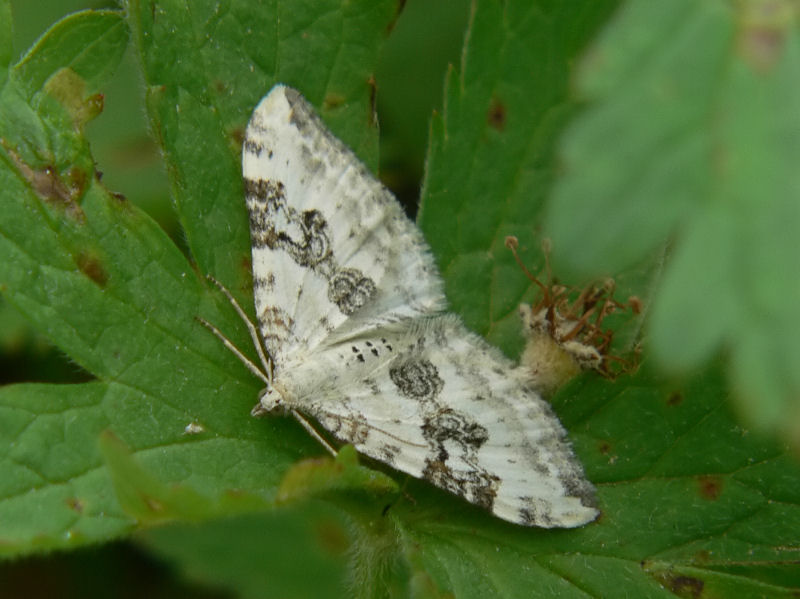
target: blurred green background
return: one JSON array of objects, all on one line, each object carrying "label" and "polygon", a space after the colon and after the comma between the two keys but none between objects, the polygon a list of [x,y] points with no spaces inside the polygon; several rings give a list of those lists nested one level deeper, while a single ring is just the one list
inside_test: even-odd
[{"label": "blurred green background", "polygon": [[[413,215],[419,197],[431,112],[440,108],[445,74],[449,64],[457,64],[469,15],[470,0],[408,0],[389,34],[376,76],[381,149],[380,176]],[[72,552],[0,563],[0,597],[5,599],[49,597],[229,597],[230,591],[209,588],[195,581],[202,578],[201,572],[190,573],[191,581],[168,565],[169,559],[180,559],[185,546],[163,555],[169,543],[159,543],[164,562],[146,550],[147,538]],[[171,206],[168,183],[158,149],[148,132],[141,82],[133,52],[129,52],[111,83],[104,89],[105,111],[87,126],[87,134],[105,185],[145,209],[180,246],[183,237]],[[293,542],[285,550],[294,551],[300,571],[314,571],[318,577],[341,583],[350,545],[346,523],[334,513],[312,514],[317,508],[310,506],[302,511],[269,515],[260,523],[234,521],[219,524],[234,541],[251,543],[258,552],[258,533],[280,533]],[[0,382],[78,382],[92,378],[31,329],[12,307],[0,302]],[[54,23],[67,14],[80,10],[117,7],[115,2],[76,0],[12,0],[15,54],[19,57]],[[271,577],[277,597],[310,597],[319,584],[311,578],[270,565],[269,555],[263,555],[263,567],[253,581],[253,588],[259,588],[257,578]],[[170,532],[173,539],[184,539],[200,553],[205,548],[189,540],[203,537],[186,528]],[[332,597],[338,596],[344,587],[328,589]],[[209,557],[219,553],[219,547],[207,548]],[[273,537],[271,547],[285,547]],[[219,539],[219,529],[210,538]],[[203,563],[195,554],[193,563]],[[244,540],[242,531],[251,533]]]}]

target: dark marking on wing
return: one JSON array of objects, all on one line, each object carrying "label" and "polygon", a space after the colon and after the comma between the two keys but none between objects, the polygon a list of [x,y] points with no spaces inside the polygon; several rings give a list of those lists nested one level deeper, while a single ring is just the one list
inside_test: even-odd
[{"label": "dark marking on wing", "polygon": [[353,268],[346,268],[336,271],[329,280],[328,295],[329,300],[338,306],[342,313],[348,315],[352,314],[367,303],[374,295],[377,290],[375,283],[358,270]]},{"label": "dark marking on wing", "polygon": [[411,359],[391,368],[389,372],[391,379],[402,395],[418,401],[428,401],[433,400],[439,395],[445,383],[439,376],[438,370],[431,362],[425,359]]},{"label": "dark marking on wing", "polygon": [[247,138],[244,142],[243,147],[244,151],[255,155],[260,156],[264,149],[263,145],[257,140],[251,138]]},{"label": "dark marking on wing", "polygon": [[328,280],[328,298],[344,315],[351,315],[367,303],[377,292],[376,283],[356,268],[340,268],[332,252],[331,233],[329,225],[321,212],[315,209],[299,211],[289,205],[284,184],[279,181],[246,178],[244,182],[250,218],[251,241],[254,248],[268,248],[272,250],[286,252],[296,264],[313,271]]},{"label": "dark marking on wing", "polygon": [[269,291],[273,291],[275,284],[275,278],[274,273],[270,272],[263,276],[257,277],[253,279],[253,285],[254,291],[262,290]]}]

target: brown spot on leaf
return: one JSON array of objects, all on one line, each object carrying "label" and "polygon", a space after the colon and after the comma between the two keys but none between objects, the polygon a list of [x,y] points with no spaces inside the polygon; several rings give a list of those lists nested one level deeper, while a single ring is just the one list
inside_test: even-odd
[{"label": "brown spot on leaf", "polygon": [[72,498],[67,498],[66,502],[69,508],[74,511],[78,513],[83,513],[84,507],[84,502],[77,498],[71,497]]},{"label": "brown spot on leaf", "polygon": [[97,256],[89,252],[81,252],[76,259],[76,263],[80,271],[101,288],[106,286],[108,279],[108,274],[104,266]]},{"label": "brown spot on leaf", "polygon": [[323,550],[332,555],[337,556],[345,555],[349,549],[350,545],[350,541],[346,532],[338,523],[332,520],[324,520],[317,523],[315,527],[316,538]]},{"label": "brown spot on leaf", "polygon": [[150,511],[154,513],[154,514],[164,512],[164,505],[158,500],[152,497],[142,494],[142,499]]},{"label": "brown spot on leaf", "polygon": [[683,401],[683,395],[679,392],[674,392],[669,395],[667,401],[667,405],[673,407],[680,405]]},{"label": "brown spot on leaf", "polygon": [[500,101],[498,99],[494,98],[491,103],[487,114],[487,121],[490,126],[499,131],[503,131],[505,127],[507,117],[505,105]]},{"label": "brown spot on leaf", "polygon": [[86,95],[86,81],[68,66],[59,70],[47,80],[44,86],[46,93],[60,103],[72,118],[75,131],[82,131],[85,125],[100,114],[104,107],[104,96],[98,93],[96,94]]},{"label": "brown spot on leaf", "polygon": [[49,164],[41,170],[33,170],[28,167],[28,171],[22,171],[36,193],[44,200],[52,205],[65,210],[68,215],[80,222],[85,222],[85,216],[80,206],[74,200],[70,191],[62,180],[56,168]]},{"label": "brown spot on leaf", "polygon": [[91,116],[93,118],[101,113],[104,109],[104,94],[99,93],[88,96],[85,101],[86,110]]},{"label": "brown spot on leaf", "polygon": [[761,0],[763,1],[741,3],[738,15],[737,47],[739,54],[750,66],[753,70],[759,73],[765,73],[770,70],[778,63],[785,52],[786,39],[791,33],[795,18],[794,13],[796,9],[793,2],[785,0]]},{"label": "brown spot on leaf", "polygon": [[751,28],[744,31],[740,39],[740,50],[745,58],[756,71],[764,72],[770,69],[782,52],[785,37],[783,33],[777,31],[764,28]]},{"label": "brown spot on leaf", "polygon": [[87,186],[88,174],[84,169],[77,167],[71,167],[67,173],[66,179],[71,192],[71,197],[76,198],[82,197],[85,192]]},{"label": "brown spot on leaf", "polygon": [[392,32],[396,25],[397,21],[404,9],[406,4],[406,0],[397,0],[397,6],[395,14],[386,29],[386,33],[387,37]]},{"label": "brown spot on leaf", "polygon": [[56,168],[51,165],[47,165],[42,169],[37,171],[31,170],[25,175],[30,174],[29,180],[37,194],[45,199],[66,204],[70,203],[71,197],[68,190],[61,179]]},{"label": "brown spot on leaf", "polygon": [[377,91],[378,93],[377,84],[374,75],[371,75],[368,80],[368,84],[370,88],[370,121],[369,125],[375,128],[378,124],[377,105]]},{"label": "brown spot on leaf", "polygon": [[39,169],[34,169],[19,156],[7,143],[5,139],[0,139],[0,143],[8,154],[21,176],[26,179],[33,190],[41,199],[54,206],[64,210],[70,216],[81,223],[85,220],[85,216],[80,206],[75,200],[71,191],[64,183],[56,167],[52,165],[47,165]]},{"label": "brown spot on leaf", "polygon": [[721,478],[714,476],[703,476],[698,479],[699,490],[702,498],[709,500],[717,500],[721,494],[723,484]]},{"label": "brown spot on leaf", "polygon": [[237,148],[241,148],[244,142],[245,134],[245,130],[241,127],[236,127],[231,131],[230,135],[236,145]]},{"label": "brown spot on leaf", "polygon": [[674,571],[669,567],[665,567],[663,563],[643,559],[640,563],[642,570],[646,572],[659,583],[668,589],[676,596],[686,599],[698,599],[703,596],[704,585],[704,581],[698,578],[684,575]]},{"label": "brown spot on leaf", "polygon": [[606,441],[601,441],[598,446],[598,450],[599,450],[601,454],[607,454],[611,451],[611,447],[612,447],[610,443]]},{"label": "brown spot on leaf", "polygon": [[334,93],[330,93],[325,96],[323,101],[323,105],[325,110],[329,110],[337,108],[345,103],[346,99],[343,95]]},{"label": "brown spot on leaf", "polygon": [[698,578],[674,574],[666,574],[662,580],[669,590],[681,598],[692,599],[701,598],[704,587],[704,581]]},{"label": "brown spot on leaf", "polygon": [[252,272],[252,260],[249,253],[247,256],[242,258],[240,262],[240,266],[243,275],[240,288],[245,296],[249,295],[252,292],[254,283]]}]

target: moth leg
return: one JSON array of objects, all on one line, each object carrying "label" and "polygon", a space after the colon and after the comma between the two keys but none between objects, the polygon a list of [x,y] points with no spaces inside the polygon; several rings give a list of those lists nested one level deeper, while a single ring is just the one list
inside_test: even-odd
[{"label": "moth leg", "polygon": [[[227,298],[246,325],[261,362],[265,370],[263,371],[247,357],[216,327],[201,317],[195,317],[199,322],[213,333],[224,345],[231,352],[257,377],[270,386],[273,370],[273,361],[268,358],[257,330],[237,301],[225,286],[211,275],[207,275],[208,279],[214,283]],[[295,410],[291,408],[290,413],[307,432],[323,446],[331,455],[336,456],[337,452],[314,428],[308,420]],[[254,416],[261,415],[256,406],[253,411]]]},{"label": "moth leg", "polygon": [[222,332],[213,325],[201,317],[195,317],[197,321],[208,329],[223,343],[225,347],[235,355],[248,369],[252,373],[266,384],[271,384],[269,375],[264,373],[261,369],[242,353],[231,341],[226,338]]},{"label": "moth leg", "polygon": [[227,298],[247,327],[256,350],[270,382],[272,378],[274,368],[272,359],[267,357],[262,341],[257,329],[237,301],[225,286],[210,274],[206,277],[214,283]]},{"label": "moth leg", "polygon": [[316,430],[310,422],[305,417],[295,410],[291,408],[290,412],[292,415],[304,429],[326,449],[329,453],[335,457],[337,453],[336,449],[329,444]]},{"label": "moth leg", "polygon": [[[294,409],[290,408],[288,411],[307,432],[316,440],[330,453],[335,457],[338,452],[331,444],[326,441],[306,418]],[[271,412],[267,409],[259,402],[253,408],[251,411],[251,416],[258,418],[262,417]]]}]

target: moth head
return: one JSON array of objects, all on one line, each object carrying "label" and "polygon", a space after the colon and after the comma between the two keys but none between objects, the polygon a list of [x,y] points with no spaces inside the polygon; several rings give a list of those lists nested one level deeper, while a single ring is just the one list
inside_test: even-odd
[{"label": "moth head", "polygon": [[285,413],[290,409],[281,393],[271,386],[269,386],[261,391],[258,402],[251,411],[251,415],[257,417],[263,416],[267,414],[280,414]]}]

